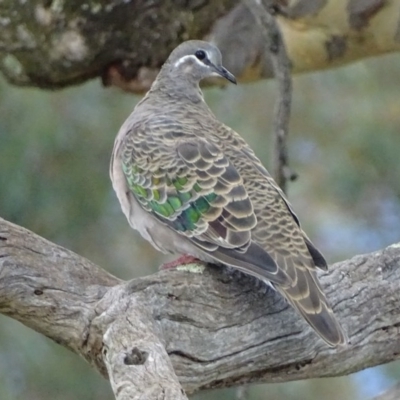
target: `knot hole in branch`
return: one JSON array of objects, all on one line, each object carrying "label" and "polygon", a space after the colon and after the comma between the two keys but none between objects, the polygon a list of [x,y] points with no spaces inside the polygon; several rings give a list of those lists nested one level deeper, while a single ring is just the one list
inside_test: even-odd
[{"label": "knot hole in branch", "polygon": [[125,355],[124,361],[125,365],[141,365],[145,363],[149,355],[147,351],[141,351],[139,348],[135,347],[131,350],[131,352]]}]

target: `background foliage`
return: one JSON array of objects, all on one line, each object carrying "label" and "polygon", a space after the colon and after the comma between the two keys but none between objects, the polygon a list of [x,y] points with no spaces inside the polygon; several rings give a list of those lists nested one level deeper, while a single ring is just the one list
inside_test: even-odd
[{"label": "background foliage", "polygon": [[[118,129],[139,99],[115,90],[103,90],[97,81],[80,87],[51,93],[30,89],[17,89],[0,81],[0,215],[88,258],[121,278],[127,279],[155,272],[164,258],[130,229],[121,212],[108,177],[108,165],[114,139]],[[400,98],[398,87],[400,56],[388,56],[337,70],[294,77],[293,111],[290,136],[291,166],[301,177],[290,185],[289,196],[306,230],[332,263],[359,253],[373,251],[400,240],[400,148],[399,134],[400,120]],[[65,400],[70,399],[111,400],[113,396],[108,384],[78,357],[11,319],[0,316],[0,399]],[[271,124],[275,94],[274,82],[269,81],[251,85],[207,90],[206,98],[218,117],[244,135],[267,166],[271,155]],[[400,378],[400,364],[393,363],[346,377],[269,385],[259,385],[251,388],[251,400],[369,399]],[[222,390],[194,396],[197,400],[232,399],[235,390]]]}]

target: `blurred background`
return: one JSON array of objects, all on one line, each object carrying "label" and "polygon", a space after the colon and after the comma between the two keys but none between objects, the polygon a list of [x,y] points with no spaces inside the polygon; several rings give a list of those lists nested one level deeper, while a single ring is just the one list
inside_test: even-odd
[{"label": "blurred background", "polygon": [[[130,229],[111,187],[108,172],[109,159],[117,131],[139,98],[114,89],[103,89],[98,81],[58,92],[46,92],[32,89],[12,87],[0,79],[0,216],[23,226],[48,239],[88,258],[124,280],[156,272],[158,267],[165,259]],[[356,254],[377,250],[400,240],[400,100],[399,87],[400,55],[392,55],[362,62],[345,68],[295,77],[289,146],[291,168],[300,175],[298,180],[289,184],[289,197],[305,229],[330,263],[348,258]],[[114,398],[108,383],[77,356],[11,319],[0,316],[0,400],[7,400],[96,400],[110,400]],[[255,84],[206,89],[205,97],[218,118],[242,134],[266,165],[270,166],[272,147],[271,125],[276,89],[274,82],[267,81]],[[358,372],[348,377],[251,386],[249,400],[370,399],[400,380],[400,362]],[[228,389],[199,394],[193,400],[235,399],[235,389]]]}]

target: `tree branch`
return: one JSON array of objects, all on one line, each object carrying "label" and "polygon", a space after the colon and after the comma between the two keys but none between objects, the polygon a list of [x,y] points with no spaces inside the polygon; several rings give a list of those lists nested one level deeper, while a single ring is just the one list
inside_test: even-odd
[{"label": "tree branch", "polygon": [[[78,84],[100,76],[104,83],[119,86],[127,91],[142,92],[147,90],[172,49],[184,40],[205,38],[214,41],[221,49],[226,67],[243,82],[268,78],[273,76],[269,50],[264,45],[262,37],[252,15],[240,0],[140,1],[115,1],[71,0],[67,2],[34,0],[28,1],[2,0],[0,4],[0,70],[9,82],[18,85],[54,89]],[[351,62],[358,59],[400,50],[400,38],[399,19],[396,0],[326,0],[322,1],[308,0],[288,1],[276,0],[265,0],[265,4],[271,4],[279,14],[278,23],[283,34],[294,73],[333,67]]]},{"label": "tree branch", "polygon": [[161,341],[163,337],[149,311],[144,305],[137,302],[134,296],[127,296],[118,288],[109,290],[100,303],[99,307],[105,306],[101,315],[96,322],[96,331],[104,332],[102,353],[110,381],[117,400],[154,399],[160,399],[160,393],[164,394],[162,399],[181,400],[187,400],[172,366],[164,345]]},{"label": "tree branch", "polygon": [[283,191],[286,192],[287,186],[287,178],[292,178],[293,174],[289,172],[287,141],[289,127],[292,92],[292,86],[290,70],[291,68],[281,33],[278,24],[274,17],[264,6],[260,0],[245,0],[246,5],[252,13],[260,30],[266,47],[272,61],[273,73],[278,85],[278,94],[276,103],[273,127],[275,140],[274,147],[273,175],[276,181]]},{"label": "tree branch", "polygon": [[[283,300],[280,296],[257,280],[226,268],[209,266],[201,273],[192,273],[182,270],[164,271],[154,275],[124,283],[88,261],[69,251],[53,244],[22,228],[0,219],[0,312],[18,320],[82,356],[104,376],[109,376],[120,400],[125,390],[137,396],[147,389],[155,400],[160,393],[171,393],[169,398],[184,399],[170,364],[184,389],[189,393],[208,388],[226,387],[254,382],[275,382],[343,375],[400,358],[400,243],[367,255],[360,255],[332,266],[330,272],[321,274],[321,281],[335,311],[347,331],[352,345],[336,351],[327,347]],[[161,379],[162,384],[156,388],[140,386],[140,379],[146,379],[150,385]]]}]

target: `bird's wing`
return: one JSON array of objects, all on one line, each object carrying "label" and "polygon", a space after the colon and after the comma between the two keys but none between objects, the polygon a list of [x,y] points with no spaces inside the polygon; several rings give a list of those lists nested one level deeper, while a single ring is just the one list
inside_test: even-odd
[{"label": "bird's wing", "polygon": [[[271,189],[271,191],[276,193],[279,198],[279,202],[286,207],[290,214],[292,218],[300,229],[302,235],[307,248],[310,255],[313,260],[311,267],[317,267],[321,269],[326,271],[328,269],[328,265],[324,257],[311,241],[305,232],[301,229],[301,225],[299,220],[291,205],[287,199],[284,193],[272,177],[267,170],[262,164],[251,148],[243,141],[242,146],[240,150],[252,163],[257,170],[265,179],[268,183]],[[235,132],[228,128],[232,133]]]},{"label": "bird's wing", "polygon": [[276,287],[300,313],[324,340],[329,344],[335,346],[346,342],[346,337],[333,313],[326,297],[323,292],[316,275],[316,266],[326,269],[326,262],[323,256],[314,246],[300,227],[299,221],[292,209],[284,194],[252,151],[244,141],[237,137],[235,132],[225,127],[221,135],[224,139],[223,147],[230,159],[235,160],[235,164],[245,183],[246,189],[251,199],[258,222],[252,231],[252,240],[269,254],[290,279],[287,285],[276,285]]},{"label": "bird's wing", "polygon": [[122,153],[122,161],[123,169],[129,188],[143,208],[155,217],[205,251],[217,261],[233,266],[279,285],[288,284],[289,277],[276,263],[266,251],[251,240],[251,232],[257,223],[252,203],[238,171],[223,153],[218,146],[202,138],[193,137],[188,139],[171,142],[169,146],[164,140],[163,145],[152,146],[151,142],[158,139],[148,135],[151,139],[141,140],[133,146],[126,146],[126,150]]}]

